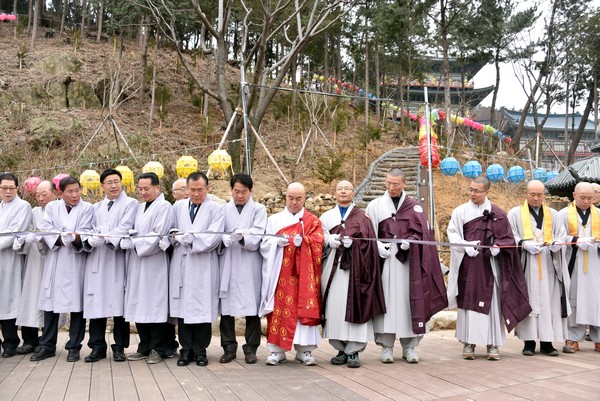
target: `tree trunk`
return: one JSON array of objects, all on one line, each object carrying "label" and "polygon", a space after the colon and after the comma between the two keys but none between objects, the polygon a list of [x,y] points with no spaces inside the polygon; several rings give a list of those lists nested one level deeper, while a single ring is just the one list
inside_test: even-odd
[{"label": "tree trunk", "polygon": [[496,48],[494,59],[494,61],[496,76],[495,86],[493,92],[490,115],[490,125],[496,126],[496,104],[499,87],[500,81],[500,64],[499,57],[500,49]]},{"label": "tree trunk", "polygon": [[86,32],[85,31],[86,14],[87,10],[87,0],[82,0],[82,14],[81,19],[80,34],[80,38],[82,41],[85,37]]},{"label": "tree trunk", "polygon": [[376,88],[375,89],[375,94],[377,98],[375,103],[376,117],[376,121],[381,121],[380,102],[379,98],[381,97],[380,90],[380,62],[379,55],[378,40],[376,35],[374,38],[375,39],[374,44],[375,50],[374,48],[375,76],[376,81],[375,84]]},{"label": "tree trunk", "polygon": [[34,49],[35,45],[35,41],[37,36],[37,32],[41,15],[41,6],[42,0],[36,0],[35,3],[35,7],[33,17],[33,24],[31,40],[31,44],[30,46],[32,50]]},{"label": "tree trunk", "polygon": [[[324,35],[324,75],[327,80],[330,76],[331,76],[329,68],[329,36],[327,32]],[[340,79],[340,77],[336,77],[336,79]]]},{"label": "tree trunk", "polygon": [[33,14],[32,10],[33,4],[32,5],[32,0],[28,0],[28,19],[27,34],[28,36],[31,31],[32,21],[33,21],[32,14]]},{"label": "tree trunk", "polygon": [[445,0],[440,0],[440,9],[441,7],[440,18],[441,42],[443,58],[442,65],[442,76],[444,88],[444,106],[446,113],[445,129],[448,151],[452,151],[453,141],[453,133],[450,119],[452,111],[451,106],[450,81],[449,64],[449,38],[448,25],[446,12],[447,8],[447,4]]},{"label": "tree trunk", "polygon": [[68,0],[63,0],[63,4],[61,20],[60,33],[61,38],[63,36],[64,30],[66,17],[66,13],[68,2]]},{"label": "tree trunk", "polygon": [[18,38],[17,37],[18,16],[17,9],[18,1],[16,0],[14,0],[13,5],[13,13],[17,18],[17,19],[14,24],[14,39]]},{"label": "tree trunk", "polygon": [[103,22],[104,4],[105,0],[101,0],[99,6],[98,14],[97,19],[97,28],[96,43],[100,43],[102,34],[103,26]]},{"label": "tree trunk", "polygon": [[569,149],[567,158],[565,161],[565,165],[569,165],[573,163],[575,155],[576,150],[582,137],[584,133],[591,110],[594,103],[594,94],[593,89],[591,89],[588,98],[587,103],[585,108],[577,131],[573,138]]},{"label": "tree trunk", "polygon": [[368,20],[366,14],[365,16],[364,25],[366,30],[365,33],[365,86],[364,90],[365,102],[365,125],[368,126],[369,122],[369,100],[368,96],[369,90],[369,43],[368,24]]},{"label": "tree trunk", "polygon": [[149,29],[148,25],[146,25],[146,22],[149,22],[147,17],[143,16],[141,22],[141,32],[142,38],[141,45],[141,60],[140,83],[140,94],[139,98],[141,103],[145,102],[146,86],[146,80],[148,56]]}]

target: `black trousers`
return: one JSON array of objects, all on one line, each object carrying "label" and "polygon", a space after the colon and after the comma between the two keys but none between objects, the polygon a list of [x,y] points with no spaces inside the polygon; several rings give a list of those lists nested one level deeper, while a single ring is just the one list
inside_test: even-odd
[{"label": "black trousers", "polygon": [[165,329],[164,325],[169,323],[136,323],[136,326],[140,339],[138,346],[137,352],[148,355],[153,349],[161,355],[164,355],[166,351],[164,335]]},{"label": "black trousers", "polygon": [[[242,347],[244,354],[251,353],[256,354],[257,348],[259,347],[261,339],[261,321],[259,316],[245,316],[246,323],[245,336],[246,345],[245,343]],[[222,315],[220,322],[221,345],[225,352],[229,352],[236,353],[238,345],[235,333],[235,318],[232,316]]]},{"label": "black trousers", "polygon": [[[59,314],[51,311],[44,311],[44,327],[39,341],[39,345],[48,351],[55,352],[56,348],[58,333]],[[85,320],[83,317],[83,312],[70,312],[70,318],[69,339],[65,346],[67,350],[73,349],[80,350],[85,334]]]},{"label": "black trousers", "polygon": [[16,322],[16,318],[13,319],[1,320],[0,321],[2,336],[2,340],[0,341],[2,348],[6,351],[13,351],[19,346],[20,342],[17,329]]},{"label": "black trousers", "polygon": [[212,333],[212,323],[188,324],[184,322],[184,319],[178,318],[178,329],[180,344],[181,342],[182,351],[193,351],[194,356],[202,356],[206,357],[206,349],[210,344]]},{"label": "black trousers", "polygon": [[175,325],[168,322],[163,325],[163,338],[165,342],[165,348],[171,350],[178,350],[179,344],[176,339],[176,334]]},{"label": "black trousers", "polygon": [[39,344],[39,330],[37,327],[33,327],[21,326],[21,333],[23,340],[23,345],[30,345],[36,348]]},{"label": "black trousers", "polygon": [[[105,353],[107,349],[106,334],[107,318],[98,318],[94,319],[90,319],[89,328],[89,336],[88,347],[101,353]],[[113,329],[113,333],[114,343],[111,347],[113,351],[122,351],[130,345],[130,324],[121,316],[118,317],[113,317],[114,324]]]}]

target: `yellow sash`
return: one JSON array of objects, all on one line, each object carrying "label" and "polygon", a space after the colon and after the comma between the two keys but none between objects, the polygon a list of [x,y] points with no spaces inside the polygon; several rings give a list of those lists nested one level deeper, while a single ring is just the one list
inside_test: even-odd
[{"label": "yellow sash", "polygon": [[[575,201],[574,201],[568,205],[568,217],[569,235],[574,236],[579,236],[578,229],[578,222],[577,211]],[[597,238],[600,236],[600,219],[596,218],[598,210],[594,205],[590,205],[590,218],[592,226],[592,237]],[[583,250],[584,256],[584,273],[588,273],[588,252]]]},{"label": "yellow sash", "polygon": [[[526,200],[520,209],[523,232],[524,239],[538,241],[534,234],[533,228],[531,222],[530,212],[528,202]],[[552,215],[549,208],[544,204],[542,204],[543,216],[544,219],[543,226],[544,244],[550,244],[553,242]],[[537,254],[539,280],[541,281],[543,277],[542,270],[541,252]]]}]

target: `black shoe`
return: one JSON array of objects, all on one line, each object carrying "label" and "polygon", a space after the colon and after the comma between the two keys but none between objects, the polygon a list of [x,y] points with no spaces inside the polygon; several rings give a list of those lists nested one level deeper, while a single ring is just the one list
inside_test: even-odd
[{"label": "black shoe", "polygon": [[207,356],[198,356],[196,359],[196,365],[199,366],[206,366],[208,365],[208,361],[206,357]]},{"label": "black shoe", "polygon": [[44,348],[40,347],[40,349],[33,354],[30,358],[30,361],[41,361],[47,358],[56,356],[55,355],[55,351],[50,351]]},{"label": "black shoe", "polygon": [[24,344],[24,345],[17,347],[15,351],[17,352],[15,353],[22,355],[32,353],[36,351],[36,347],[32,345],[28,344]]},{"label": "black shoe", "polygon": [[234,352],[228,352],[226,351],[221,357],[219,362],[222,363],[229,363],[236,359],[236,353]]},{"label": "black shoe", "polygon": [[186,350],[187,351],[182,350],[180,354],[180,357],[177,362],[177,366],[185,366],[189,365],[190,362],[193,361],[193,356],[191,352]]},{"label": "black shoe", "polygon": [[80,360],[80,350],[78,349],[69,349],[67,357],[67,362],[75,362],[79,360]]},{"label": "black shoe", "polygon": [[553,347],[552,342],[540,342],[540,353],[550,356],[558,356],[559,354],[558,350]]},{"label": "black shoe", "polygon": [[4,350],[4,351],[1,356],[3,358],[7,358],[14,357],[16,354],[16,350],[14,349],[10,349],[8,350]]},{"label": "black shoe", "polygon": [[127,358],[123,350],[119,349],[115,350],[113,350],[113,360],[117,362],[123,362],[127,360]]},{"label": "black shoe", "polygon": [[535,353],[536,342],[532,340],[529,340],[524,342],[524,347],[522,353],[523,355],[528,356],[533,356]]},{"label": "black shoe", "polygon": [[[103,352],[95,350],[91,350],[93,351],[87,356],[84,359],[85,362],[96,362],[102,359],[105,359],[107,355],[106,356],[106,351]],[[71,356],[71,352],[69,352],[69,356]],[[78,358],[74,360],[78,360],[80,358]]]},{"label": "black shoe", "polygon": [[174,349],[170,348],[172,349],[167,349],[164,353],[164,355],[161,355],[162,357],[167,359],[174,358],[177,353],[177,349],[176,348]]},{"label": "black shoe", "polygon": [[361,366],[358,352],[355,353],[350,355],[348,355],[348,367],[351,368],[360,368],[360,366]]},{"label": "black shoe", "polygon": [[343,352],[344,351],[339,351],[337,355],[336,356],[332,358],[330,362],[334,365],[343,365],[347,363],[348,361],[348,355]]},{"label": "black shoe", "polygon": [[248,364],[254,364],[257,362],[257,358],[255,353],[245,353],[245,363]]}]

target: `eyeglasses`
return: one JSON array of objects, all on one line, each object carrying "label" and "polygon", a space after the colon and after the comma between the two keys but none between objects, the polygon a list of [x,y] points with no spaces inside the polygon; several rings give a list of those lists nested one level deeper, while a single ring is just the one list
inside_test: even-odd
[{"label": "eyeglasses", "polygon": [[469,187],[467,191],[470,193],[480,194],[483,193],[487,192],[487,190],[480,190],[472,188]]},{"label": "eyeglasses", "polygon": [[179,191],[183,191],[187,188],[186,187],[183,187],[179,188],[174,188],[172,191],[174,192]]},{"label": "eyeglasses", "polygon": [[120,184],[122,182],[119,180],[115,180],[111,181],[106,181],[102,184],[110,186],[116,185],[115,186]]},{"label": "eyeglasses", "polygon": [[14,187],[2,186],[1,185],[0,190],[5,191],[13,191],[17,189],[17,187]]}]

